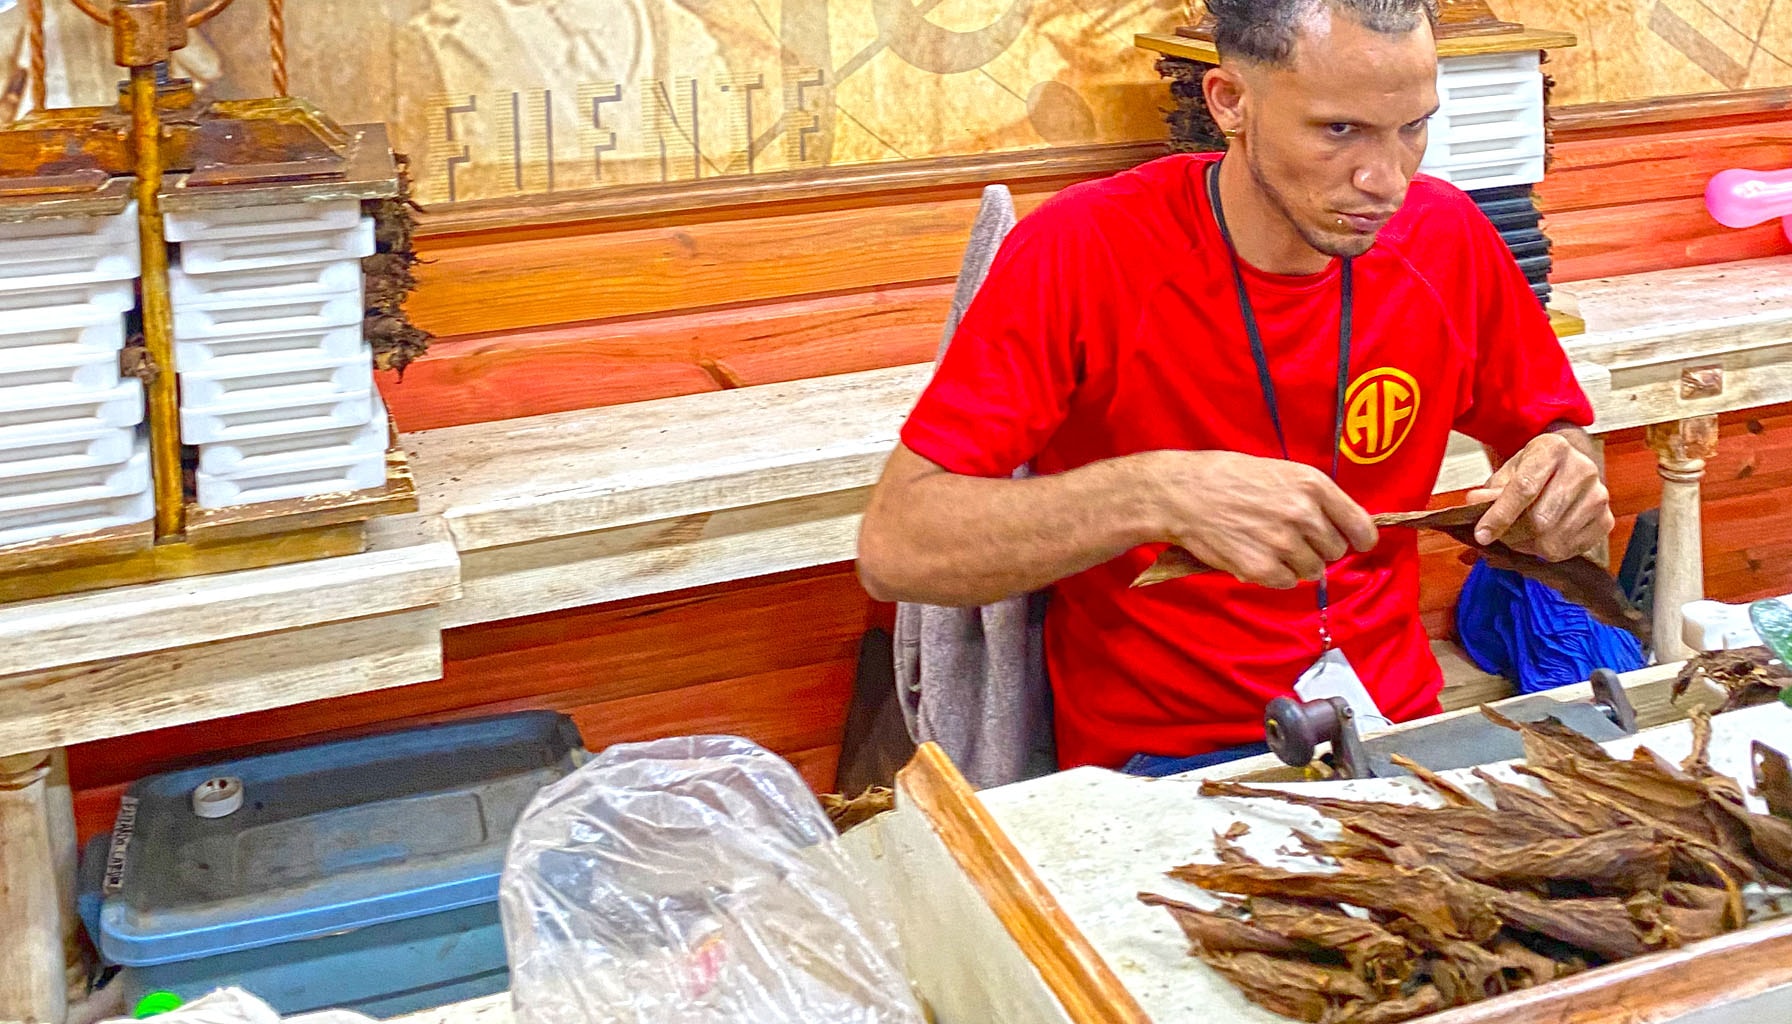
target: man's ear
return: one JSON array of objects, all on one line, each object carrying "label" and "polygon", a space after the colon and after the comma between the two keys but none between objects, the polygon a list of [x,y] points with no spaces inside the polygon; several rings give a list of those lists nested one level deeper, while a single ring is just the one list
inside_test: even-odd
[{"label": "man's ear", "polygon": [[1239,133],[1244,125],[1244,109],[1246,101],[1247,83],[1244,75],[1236,66],[1226,63],[1210,71],[1203,77],[1202,87],[1209,111],[1223,134],[1230,138]]}]

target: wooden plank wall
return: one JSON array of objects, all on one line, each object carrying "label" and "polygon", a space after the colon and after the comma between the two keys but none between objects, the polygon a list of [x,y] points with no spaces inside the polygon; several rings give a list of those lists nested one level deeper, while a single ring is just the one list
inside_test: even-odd
[{"label": "wooden plank wall", "polygon": [[1576,107],[1556,119],[1552,162],[1538,195],[1555,248],[1555,279],[1569,281],[1791,253],[1792,245],[1778,219],[1743,231],[1721,227],[1704,210],[1704,186],[1715,173],[1732,168],[1779,169],[1792,167],[1792,90],[1770,90],[1742,97],[1727,94],[1703,99]]},{"label": "wooden plank wall", "polygon": [[[404,430],[425,429],[924,361],[934,354],[960,250],[985,181],[1009,182],[1023,211],[1069,183],[1149,159],[1157,147],[1129,146],[936,164],[767,183],[752,195],[717,186],[671,194],[627,190],[594,202],[566,199],[527,210],[464,208],[427,226],[417,319],[442,336],[429,357],[381,387]],[[859,636],[890,613],[859,590],[848,566],[830,566],[791,575],[451,631],[441,682],[76,747],[69,753],[83,836],[108,827],[124,785],[149,771],[408,723],[533,707],[559,708],[574,716],[590,746],[703,730],[741,732],[790,757],[819,791],[831,788]],[[1556,161],[1542,195],[1563,281],[1792,251],[1778,226],[1734,232],[1712,223],[1698,202],[1708,175],[1729,166],[1792,167],[1792,129],[1780,95],[1567,112],[1557,123]],[[1792,591],[1792,507],[1780,496],[1792,480],[1792,406],[1726,419],[1722,454],[1710,466],[1705,505],[1708,592],[1727,601]],[[1657,500],[1653,458],[1636,434],[1607,443],[1620,551],[1634,517]],[[1449,635],[1450,610],[1465,570],[1448,541],[1428,540],[1424,557],[1423,613],[1434,636]]]}]

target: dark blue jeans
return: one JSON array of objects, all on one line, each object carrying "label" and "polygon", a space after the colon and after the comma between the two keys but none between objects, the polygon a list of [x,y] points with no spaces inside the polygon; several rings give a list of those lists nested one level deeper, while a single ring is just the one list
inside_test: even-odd
[{"label": "dark blue jeans", "polygon": [[1121,770],[1125,774],[1144,777],[1159,778],[1268,753],[1269,749],[1266,743],[1258,742],[1187,757],[1177,758],[1139,753],[1127,761]]}]

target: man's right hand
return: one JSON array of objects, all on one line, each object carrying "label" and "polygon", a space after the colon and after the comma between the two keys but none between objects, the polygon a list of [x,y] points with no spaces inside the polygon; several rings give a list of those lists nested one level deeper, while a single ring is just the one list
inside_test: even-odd
[{"label": "man's right hand", "polygon": [[1220,451],[1154,451],[1132,456],[1142,477],[1143,491],[1163,526],[1160,540],[1178,544],[1210,566],[1246,581],[1277,589],[1290,589],[1302,581],[1320,581],[1326,565],[1343,557],[1351,548],[1364,553],[1376,544],[1377,531],[1368,513],[1322,472],[1305,464]]}]

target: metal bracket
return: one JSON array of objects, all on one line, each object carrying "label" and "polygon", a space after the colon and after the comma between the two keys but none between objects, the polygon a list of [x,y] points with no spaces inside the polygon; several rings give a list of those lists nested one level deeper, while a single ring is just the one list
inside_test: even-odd
[{"label": "metal bracket", "polygon": [[1285,764],[1302,767],[1311,763],[1320,744],[1331,743],[1335,770],[1344,778],[1362,778],[1371,776],[1370,765],[1354,720],[1354,711],[1344,699],[1336,697],[1304,702],[1288,697],[1280,697],[1269,703],[1265,713],[1265,732],[1267,744]]},{"label": "metal bracket", "polygon": [[1616,672],[1607,668],[1594,669],[1589,681],[1593,692],[1593,704],[1627,735],[1635,733],[1637,728],[1637,715]]},{"label": "metal bracket", "polygon": [[[1312,762],[1322,744],[1331,743],[1333,767],[1341,778],[1393,777],[1411,774],[1392,763],[1392,755],[1401,754],[1430,769],[1439,771],[1515,759],[1523,756],[1521,737],[1476,715],[1461,715],[1363,739],[1358,732],[1350,706],[1340,698],[1303,702],[1290,697],[1278,697],[1265,710],[1265,737],[1272,751],[1286,764],[1302,768]],[[1603,742],[1636,733],[1637,715],[1616,673],[1603,667],[1591,673],[1592,700],[1563,702],[1541,693],[1504,702],[1499,707],[1509,718],[1525,722],[1552,718],[1595,741]]]}]

